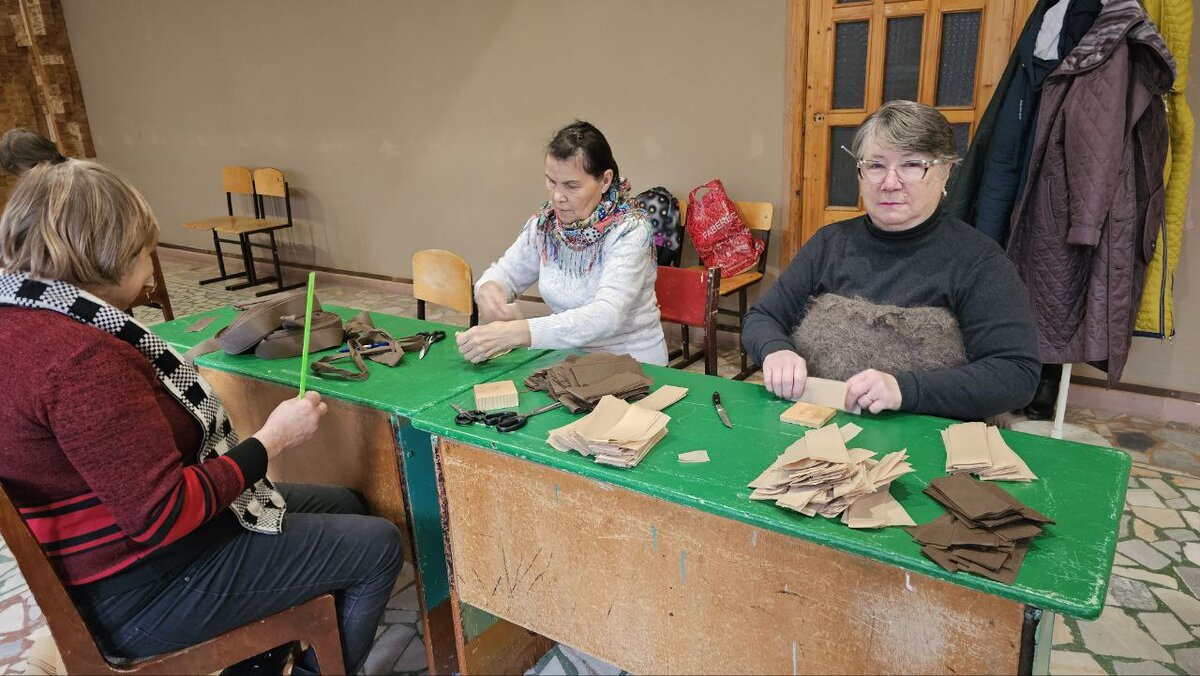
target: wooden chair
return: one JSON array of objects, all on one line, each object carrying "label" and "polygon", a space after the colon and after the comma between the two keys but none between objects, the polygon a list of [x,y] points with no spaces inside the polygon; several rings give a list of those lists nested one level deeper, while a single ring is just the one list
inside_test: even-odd
[{"label": "wooden chair", "polygon": [[16,559],[20,570],[45,618],[68,673],[75,674],[203,674],[212,673],[275,647],[302,639],[313,646],[324,674],[345,674],[333,595],[325,594],[294,607],[236,629],[197,645],[127,664],[117,665],[105,659],[69,595],[43,551],[14,506],[5,487],[0,486],[0,531]]},{"label": "wooden chair", "polygon": [[159,309],[163,314],[165,322],[175,319],[160,261],[155,250],[152,254],[152,259],[155,283],[153,288],[143,289],[142,293],[131,307],[147,306]]},{"label": "wooden chair", "polygon": [[[732,379],[743,380],[759,369],[759,365],[751,365],[740,339],[744,317],[748,309],[748,290],[753,286],[760,283],[765,275],[773,217],[773,204],[766,202],[738,202],[734,205],[753,237],[764,241],[764,248],[756,268],[721,280],[720,297],[724,298],[736,293],[738,297],[738,310],[719,308],[718,313],[722,316],[738,318],[736,324],[718,324],[717,329],[738,334],[738,344],[740,359],[740,371]],[[687,204],[681,201],[680,206],[681,219],[686,224]],[[686,327],[683,328],[686,343]],[[691,269],[702,269],[699,265]]]},{"label": "wooden chair", "polygon": [[[680,324],[683,328],[683,347],[668,354],[669,366],[683,369],[701,358],[705,359],[705,374],[717,375],[718,370],[717,361],[716,336],[720,280],[720,269],[716,267],[705,269],[685,269],[658,265],[655,289],[662,321]],[[705,332],[703,352],[691,353],[688,327],[702,328]]]},{"label": "wooden chair", "polygon": [[[276,231],[293,226],[289,187],[281,171],[273,168],[258,168],[253,173],[253,184],[256,218],[219,223],[214,228],[216,232],[237,236],[241,246],[247,281],[225,287],[229,290],[237,290],[272,282],[276,283],[274,288],[257,292],[256,297],[305,286],[305,280],[286,285],[283,283]],[[260,277],[256,274],[253,252],[254,247],[271,250],[274,272],[272,276]],[[265,197],[271,197],[282,201],[287,218],[266,217]],[[251,236],[256,234],[267,234],[270,244],[252,241]]]},{"label": "wooden chair", "polygon": [[[242,240],[221,239],[217,226],[228,227],[247,222],[251,222],[260,218],[259,205],[255,197],[253,177],[250,169],[240,166],[227,166],[222,168],[222,182],[226,197],[228,215],[188,221],[183,224],[185,228],[211,232],[213,240],[214,251],[218,260],[219,276],[202,280],[198,283],[204,285],[242,277],[249,277],[253,272],[253,265],[245,265],[241,272],[227,273],[221,243],[239,244],[244,265],[248,259],[248,252]],[[252,217],[234,215],[233,196],[236,194],[247,195],[252,198],[254,205],[254,213]]]},{"label": "wooden chair", "polygon": [[450,308],[460,313],[469,315],[469,326],[475,326],[478,322],[478,310],[474,301],[472,269],[467,261],[452,252],[441,249],[428,249],[415,252],[412,259],[413,267],[413,293],[417,301],[417,315],[419,319],[425,320],[425,303],[430,302]]}]

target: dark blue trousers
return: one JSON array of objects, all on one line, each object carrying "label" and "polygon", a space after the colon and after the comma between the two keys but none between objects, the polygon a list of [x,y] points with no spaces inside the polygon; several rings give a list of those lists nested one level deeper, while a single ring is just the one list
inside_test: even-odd
[{"label": "dark blue trousers", "polygon": [[106,653],[133,659],[164,653],[192,645],[331,591],[336,597],[346,674],[356,674],[367,656],[381,617],[403,563],[403,544],[397,527],[388,520],[367,515],[360,497],[346,489],[332,486],[285,484],[277,486],[288,504],[281,535],[265,535],[242,530],[226,542],[206,552],[174,574],[110,597],[82,604],[81,611]]}]

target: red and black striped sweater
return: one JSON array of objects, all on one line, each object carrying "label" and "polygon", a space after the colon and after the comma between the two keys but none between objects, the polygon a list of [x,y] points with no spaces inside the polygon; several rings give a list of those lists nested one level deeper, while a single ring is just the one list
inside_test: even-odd
[{"label": "red and black striped sweater", "polygon": [[251,437],[225,455],[197,465],[196,456],[201,440],[199,424],[160,384],[149,362],[134,347],[107,333],[51,311],[0,306],[0,460],[0,479],[67,585],[84,585],[130,570],[147,557],[157,558],[175,548],[204,549],[202,526],[222,512],[248,486],[265,476],[268,456],[260,443]]}]

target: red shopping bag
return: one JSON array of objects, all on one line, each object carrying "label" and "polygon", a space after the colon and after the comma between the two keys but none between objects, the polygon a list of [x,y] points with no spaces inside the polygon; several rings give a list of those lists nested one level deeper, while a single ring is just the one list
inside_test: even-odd
[{"label": "red shopping bag", "polygon": [[723,280],[748,270],[756,265],[765,246],[763,242],[754,238],[738,213],[733,202],[729,199],[720,180],[714,179],[692,191],[689,196],[686,229],[705,267],[719,266]]}]

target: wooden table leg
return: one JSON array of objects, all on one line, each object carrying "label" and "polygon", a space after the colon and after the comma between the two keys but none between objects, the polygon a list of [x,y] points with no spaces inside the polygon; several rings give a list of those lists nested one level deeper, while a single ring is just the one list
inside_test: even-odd
[{"label": "wooden table leg", "polygon": [[[452,585],[458,601],[476,606],[529,630],[592,654],[635,673],[1016,673],[1024,624],[1022,604],[789,536],[775,533],[500,453],[442,439],[437,445]],[[501,645],[494,653],[515,650]]]}]

